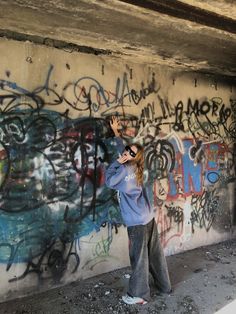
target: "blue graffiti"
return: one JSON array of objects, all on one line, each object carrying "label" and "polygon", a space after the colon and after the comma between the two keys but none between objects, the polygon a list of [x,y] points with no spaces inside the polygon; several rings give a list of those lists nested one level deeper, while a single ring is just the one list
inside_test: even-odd
[{"label": "blue graffiti", "polygon": [[[82,118],[69,120],[55,112],[47,110],[35,111],[27,110],[19,112],[12,112],[9,116],[5,113],[0,119],[2,131],[0,146],[1,157],[0,164],[1,177],[0,186],[0,262],[7,264],[7,271],[15,263],[23,262],[27,263],[37,257],[45,256],[47,249],[54,247],[56,242],[60,241],[63,245],[71,243],[94,231],[99,231],[105,222],[109,226],[118,226],[123,224],[118,207],[118,203],[114,193],[104,185],[104,168],[110,161],[116,150],[111,142],[107,145],[106,140],[109,126],[105,120],[96,118]],[[38,271],[38,266],[32,263],[28,266]],[[54,250],[53,257],[58,256],[59,252]]]}]

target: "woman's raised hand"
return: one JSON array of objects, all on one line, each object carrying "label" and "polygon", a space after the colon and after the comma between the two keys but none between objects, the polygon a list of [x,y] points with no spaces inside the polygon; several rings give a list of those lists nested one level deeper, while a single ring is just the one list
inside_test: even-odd
[{"label": "woman's raised hand", "polygon": [[120,122],[118,118],[119,117],[113,116],[112,115],[112,119],[110,121],[110,125],[115,135],[116,136],[120,136],[120,134],[118,130],[120,127]]}]

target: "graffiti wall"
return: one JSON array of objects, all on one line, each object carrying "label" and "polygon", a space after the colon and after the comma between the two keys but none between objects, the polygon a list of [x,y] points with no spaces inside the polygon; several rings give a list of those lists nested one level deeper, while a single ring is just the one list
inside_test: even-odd
[{"label": "graffiti wall", "polygon": [[221,80],[195,73],[183,73],[163,67],[142,65],[106,57],[74,53],[35,45],[31,43],[22,43],[1,39],[0,44],[1,53],[0,72],[0,242],[1,300],[46,289],[128,265],[128,246],[126,230],[120,215],[116,193],[104,185],[104,170],[117,155],[115,143],[108,122],[113,115],[119,116],[122,127],[121,132],[125,141],[141,143],[145,148],[145,182],[151,202],[155,210],[161,240],[166,254],[173,254],[199,246],[218,242],[232,237],[234,230],[233,222],[235,218],[235,168],[236,104],[235,86]]}]

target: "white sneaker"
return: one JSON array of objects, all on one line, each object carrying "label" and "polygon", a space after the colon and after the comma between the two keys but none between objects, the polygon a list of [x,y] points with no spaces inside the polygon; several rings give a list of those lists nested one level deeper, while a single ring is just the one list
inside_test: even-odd
[{"label": "white sneaker", "polygon": [[126,296],[122,296],[123,303],[124,301],[127,304],[131,304],[129,305],[136,304],[140,304],[142,305],[147,304],[147,300],[146,302],[144,299],[137,297],[132,297],[128,295],[124,295]]}]

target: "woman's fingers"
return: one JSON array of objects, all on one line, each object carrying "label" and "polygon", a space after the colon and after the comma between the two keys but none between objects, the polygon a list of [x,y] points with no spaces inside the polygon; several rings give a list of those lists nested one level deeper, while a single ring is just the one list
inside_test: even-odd
[{"label": "woman's fingers", "polygon": [[116,160],[120,163],[122,163],[122,156],[121,156]]},{"label": "woman's fingers", "polygon": [[122,164],[128,161],[128,158],[125,156],[120,156],[117,160],[118,162]]},{"label": "woman's fingers", "polygon": [[112,118],[110,122],[111,124],[116,126],[117,128],[119,126],[120,122],[118,118],[119,117],[113,116],[112,117]]}]

